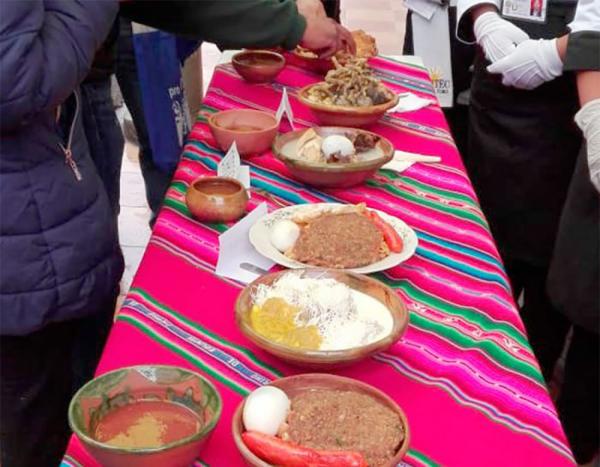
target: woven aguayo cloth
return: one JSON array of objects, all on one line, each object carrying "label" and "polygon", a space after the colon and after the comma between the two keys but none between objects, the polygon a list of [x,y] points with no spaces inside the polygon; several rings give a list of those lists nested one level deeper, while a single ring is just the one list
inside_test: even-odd
[{"label": "woven aguayo cloth", "polygon": [[[574,464],[558,418],[520,320],[496,247],[439,107],[433,106],[415,112],[387,115],[371,129],[392,141],[399,150],[441,156],[442,164],[416,164],[400,175],[384,169],[364,185],[350,189],[319,191],[292,180],[284,166],[269,153],[250,159],[253,192],[250,209],[265,201],[271,211],[285,204],[327,202],[362,203],[403,219],[416,230],[420,241],[416,255],[402,265],[372,276],[394,288],[410,309],[410,325],[404,337],[386,352],[335,373],[365,381],[385,391],[406,410],[412,434],[410,448],[403,462],[412,466],[563,466]],[[235,467],[244,465],[231,436],[231,416],[243,397],[262,383],[300,372],[253,346],[237,329],[234,320],[234,302],[243,285],[214,275],[218,254],[218,235],[229,227],[221,224],[206,225],[192,220],[183,201],[188,184],[199,175],[214,173],[223,153],[217,149],[206,122],[206,115],[222,109],[247,108],[275,111],[284,85],[288,88],[297,126],[310,126],[314,121],[308,109],[295,100],[297,89],[323,78],[292,65],[285,68],[272,85],[247,85],[228,64],[217,67],[200,115],[190,135],[173,182],[132,287],[120,311],[97,373],[125,366],[148,363],[172,364],[190,368],[207,376],[216,385],[224,401],[223,415],[209,444],[202,452],[197,465]],[[377,57],[370,62],[387,85],[398,92],[410,91],[425,97],[435,96],[427,71],[420,67]],[[62,465],[97,465],[74,438]]]}]

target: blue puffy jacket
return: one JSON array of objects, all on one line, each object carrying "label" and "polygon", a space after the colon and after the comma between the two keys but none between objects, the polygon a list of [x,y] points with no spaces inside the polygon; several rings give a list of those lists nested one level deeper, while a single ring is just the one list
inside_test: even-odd
[{"label": "blue puffy jacket", "polygon": [[108,200],[89,155],[79,113],[78,99],[74,91],[89,71],[95,52],[108,32],[118,9],[117,0],[9,0],[0,3],[0,335],[24,335],[39,329],[48,323],[82,317],[99,311],[116,291],[123,269],[123,262]]}]

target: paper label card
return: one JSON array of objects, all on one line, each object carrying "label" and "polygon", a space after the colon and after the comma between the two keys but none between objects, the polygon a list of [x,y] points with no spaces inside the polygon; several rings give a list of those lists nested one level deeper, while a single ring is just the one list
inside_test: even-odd
[{"label": "paper label card", "polygon": [[243,283],[247,283],[251,282],[262,274],[262,271],[267,271],[274,266],[274,262],[258,253],[249,241],[249,230],[260,218],[266,215],[268,211],[266,203],[262,203],[228,230],[219,236],[219,255],[216,267],[216,274],[221,276],[228,277]]},{"label": "paper label card", "polygon": [[289,100],[288,92],[286,87],[284,87],[280,104],[278,109],[276,113],[276,118],[279,124],[284,114],[285,114],[293,130],[295,130],[293,119],[294,121],[293,112]]},{"label": "paper label card", "polygon": [[228,177],[238,179],[240,172],[240,168],[241,164],[240,159],[240,154],[234,141],[229,149],[219,164],[217,168],[217,175],[220,177]]}]

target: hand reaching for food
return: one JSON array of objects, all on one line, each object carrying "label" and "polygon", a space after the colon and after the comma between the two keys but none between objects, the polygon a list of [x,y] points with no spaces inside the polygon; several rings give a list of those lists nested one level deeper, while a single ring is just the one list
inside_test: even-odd
[{"label": "hand reaching for food", "polygon": [[296,5],[299,13],[306,18],[311,16],[316,17],[320,17],[324,18],[327,17],[323,4],[320,0],[296,0]]}]

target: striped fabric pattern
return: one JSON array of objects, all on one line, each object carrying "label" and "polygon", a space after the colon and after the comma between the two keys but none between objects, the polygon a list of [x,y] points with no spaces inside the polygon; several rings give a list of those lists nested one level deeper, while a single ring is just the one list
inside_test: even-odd
[{"label": "striped fabric pattern", "polygon": [[[265,201],[271,211],[283,205],[324,202],[363,203],[406,220],[417,231],[419,246],[416,255],[401,266],[373,275],[397,291],[410,309],[410,325],[403,339],[385,353],[335,373],[363,380],[384,390],[406,410],[412,433],[411,447],[402,466],[566,466],[575,464],[514,303],[508,281],[487,224],[439,107],[434,106],[407,114],[386,115],[373,129],[391,140],[399,150],[442,156],[442,164],[415,165],[401,175],[384,169],[362,186],[343,190],[315,190],[292,179],[284,166],[269,153],[250,159],[253,190],[250,209]],[[223,153],[218,150],[206,123],[207,114],[234,107],[275,111],[284,86],[288,89],[297,127],[315,124],[310,112],[296,100],[296,90],[320,78],[305,70],[288,65],[272,85],[251,85],[243,82],[228,63],[217,68],[139,270],[131,290],[117,318],[98,371],[102,373],[123,366],[146,363],[176,364],[198,370],[216,384],[224,399],[223,417],[197,465],[234,467],[244,465],[229,434],[233,410],[251,390],[276,378],[300,372],[248,343],[234,324],[233,305],[242,285],[214,274],[218,253],[218,235],[229,227],[224,224],[203,224],[192,219],[185,205],[185,190],[197,176],[214,173]],[[378,57],[371,62],[380,78],[393,90],[431,97],[434,93],[427,71],[421,67]],[[63,466],[97,465],[73,438]]]}]

